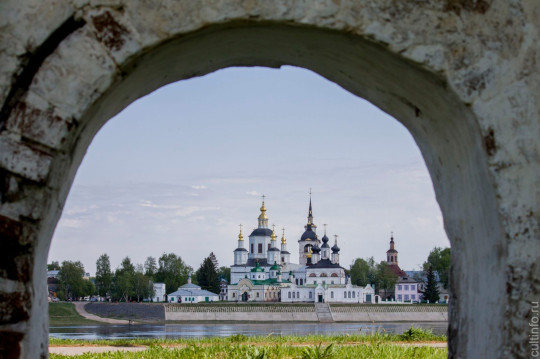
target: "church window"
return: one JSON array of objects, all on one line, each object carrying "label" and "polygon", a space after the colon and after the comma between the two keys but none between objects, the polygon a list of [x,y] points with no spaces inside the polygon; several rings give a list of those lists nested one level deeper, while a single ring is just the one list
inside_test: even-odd
[{"label": "church window", "polygon": [[407,294],[405,294],[405,300],[409,300],[409,295]]},{"label": "church window", "polygon": [[254,253],[254,244],[251,244],[251,253]]},{"label": "church window", "polygon": [[256,293],[256,294],[257,299],[258,298],[260,297],[259,292]]},{"label": "church window", "polygon": [[355,298],[355,293],[353,290],[352,294],[352,298]]},{"label": "church window", "polygon": [[292,292],[292,298],[295,299],[295,292]]},{"label": "church window", "polygon": [[235,294],[237,293],[233,293],[232,296],[234,298],[235,298]]},{"label": "church window", "polygon": [[402,290],[402,285],[398,285],[398,290]]},{"label": "church window", "polygon": [[312,296],[312,292],[309,292],[309,297],[311,300]]},{"label": "church window", "polygon": [[330,293],[330,297],[333,298],[334,298],[334,293],[332,290]]},{"label": "church window", "polygon": [[297,298],[300,298],[300,294],[301,293],[297,292]]},{"label": "church window", "polygon": [[412,294],[411,297],[412,300],[415,300],[416,299],[416,295],[414,294]]},{"label": "church window", "polygon": [[312,273],[308,276],[311,277],[316,277],[316,274],[314,273]]},{"label": "church window", "polygon": [[317,284],[317,282],[318,281],[314,280],[314,284]]},{"label": "church window", "polygon": [[401,294],[397,296],[397,300],[400,301],[402,300],[402,295]]},{"label": "church window", "polygon": [[331,277],[338,277],[338,274],[337,273],[333,273],[332,272]]},{"label": "church window", "polygon": [[326,281],[323,280],[322,283],[323,285],[326,284]]},{"label": "church window", "polygon": [[407,290],[405,291],[409,290],[409,285],[404,285],[404,290]]},{"label": "church window", "polygon": [[281,262],[285,262],[284,257],[281,257]]},{"label": "church window", "polygon": [[325,273],[321,273],[320,277],[327,277],[327,274]]},{"label": "church window", "polygon": [[262,243],[259,243],[258,246],[258,253],[262,253],[263,249],[262,250],[263,246]]},{"label": "church window", "polygon": [[410,285],[410,289],[412,290],[416,290],[415,285]]},{"label": "church window", "polygon": [[334,281],[331,281],[331,284],[334,284]]},{"label": "church window", "polygon": [[268,251],[271,247],[271,244],[269,242],[268,245]]},{"label": "church window", "polygon": [[300,285],[303,285],[303,279],[300,279]]},{"label": "church window", "polygon": [[288,292],[288,298],[291,299],[291,292]]}]

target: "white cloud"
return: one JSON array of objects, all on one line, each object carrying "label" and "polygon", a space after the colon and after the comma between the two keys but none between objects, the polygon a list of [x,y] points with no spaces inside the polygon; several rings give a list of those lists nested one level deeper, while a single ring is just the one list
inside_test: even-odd
[{"label": "white cloud", "polygon": [[191,189],[200,190],[208,188],[204,185],[192,185],[191,187],[193,188]]},{"label": "white cloud", "polygon": [[246,192],[246,194],[250,195],[251,196],[257,196],[259,195],[257,191],[254,190]]},{"label": "white cloud", "polygon": [[84,222],[78,219],[66,219],[64,218],[59,222],[59,226],[69,228],[81,228]]}]

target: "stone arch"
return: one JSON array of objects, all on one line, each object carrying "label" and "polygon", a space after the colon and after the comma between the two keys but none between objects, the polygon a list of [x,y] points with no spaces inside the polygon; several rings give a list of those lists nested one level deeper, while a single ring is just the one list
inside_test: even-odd
[{"label": "stone arch", "polygon": [[0,31],[11,36],[0,38],[2,66],[0,73],[0,232],[3,243],[0,260],[0,286],[2,299],[0,344],[6,357],[36,357],[47,354],[46,300],[43,279],[50,240],[79,163],[97,130],[112,116],[138,98],[170,82],[202,75],[230,66],[280,66],[286,64],[308,68],[369,101],[395,117],[410,131],[425,159],[444,218],[445,227],[453,247],[449,334],[450,357],[494,357],[523,356],[530,352],[526,329],[531,313],[530,302],[540,294],[539,273],[536,252],[539,229],[537,170],[540,156],[538,133],[540,112],[538,68],[538,27],[534,2],[494,0],[489,2],[403,3],[388,0],[367,4],[363,1],[302,3],[255,0],[250,2],[164,1],[159,3],[118,0],[114,6],[86,1],[47,3],[36,0],[30,5],[5,5],[0,14]]}]

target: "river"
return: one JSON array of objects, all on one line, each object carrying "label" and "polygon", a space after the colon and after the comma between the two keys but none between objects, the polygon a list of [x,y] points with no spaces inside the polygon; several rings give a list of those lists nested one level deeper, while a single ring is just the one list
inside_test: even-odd
[{"label": "river", "polygon": [[162,338],[190,338],[213,337],[224,337],[239,334],[248,336],[285,335],[308,335],[312,334],[321,335],[356,334],[360,333],[371,334],[377,332],[397,333],[401,334],[412,326],[419,328],[430,329],[436,334],[446,334],[448,322],[398,322],[366,323],[281,323],[226,323],[164,324],[104,325],[50,327],[50,337],[68,339],[79,339],[83,340],[104,339]]}]

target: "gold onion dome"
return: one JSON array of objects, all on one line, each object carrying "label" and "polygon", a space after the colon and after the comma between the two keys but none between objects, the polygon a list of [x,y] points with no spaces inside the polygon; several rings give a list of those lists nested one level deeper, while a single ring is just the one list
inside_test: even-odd
[{"label": "gold onion dome", "polygon": [[243,237],[244,239],[241,227],[241,224],[240,226],[240,231],[238,237],[239,240],[242,241],[243,241]]},{"label": "gold onion dome", "polygon": [[274,241],[275,241],[277,236],[276,237],[275,230],[275,225],[273,225],[272,233],[271,236],[271,240]]},{"label": "gold onion dome", "polygon": [[268,219],[267,215],[266,214],[266,209],[265,204],[263,199],[262,205],[260,209],[261,213],[259,217],[259,219]]},{"label": "gold onion dome", "polygon": [[285,229],[284,228],[282,229],[283,233],[281,240],[282,245],[283,244],[286,244],[286,240],[284,232],[285,232]]}]

